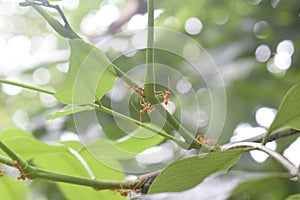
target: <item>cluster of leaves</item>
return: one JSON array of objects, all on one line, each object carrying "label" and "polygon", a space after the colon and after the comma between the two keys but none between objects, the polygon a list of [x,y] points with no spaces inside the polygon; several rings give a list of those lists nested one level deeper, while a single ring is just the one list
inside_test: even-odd
[{"label": "cluster of leaves", "polygon": [[[243,150],[226,150],[188,158],[174,162],[162,171],[150,186],[148,193],[152,195],[140,197],[144,199],[170,199],[195,198],[208,199],[225,198],[231,195],[234,198],[239,198],[243,193],[256,185],[277,184],[283,187],[283,173],[244,173],[232,171],[227,173],[225,172],[240,160]],[[66,79],[54,95],[57,101],[67,105],[63,110],[54,114],[53,119],[76,113],[90,110],[95,108],[94,101],[99,101],[113,86],[117,77],[117,73],[111,61],[97,48],[79,38],[69,40],[71,51],[68,74]],[[18,130],[4,131],[0,136],[0,140],[30,164],[38,168],[45,169],[58,173],[84,177],[91,178],[90,170],[96,179],[105,180],[122,180],[126,175],[122,172],[116,171],[102,164],[90,155],[85,148],[78,142],[62,142],[52,145],[43,143],[34,138],[31,134]],[[287,94],[279,108],[277,115],[269,129],[265,141],[268,136],[282,128],[288,127],[296,130],[300,130],[300,110],[298,102],[300,98],[300,86],[296,84]],[[67,199],[79,199],[86,198],[91,199],[102,198],[106,199],[121,198],[110,191],[97,191],[79,186],[62,183],[58,183],[59,188]],[[28,194],[28,188],[22,183],[5,175],[1,179],[0,183],[5,199],[21,199]],[[148,148],[159,144],[164,139],[160,135],[156,135],[141,145],[140,141],[133,137],[122,142],[114,142],[114,145],[122,147],[133,153],[139,153]],[[288,193],[296,191],[291,190],[284,193],[277,191],[276,199],[284,199]],[[145,135],[149,134],[147,128],[140,128],[136,134]],[[100,141],[104,151],[107,150],[105,141]],[[271,191],[267,189],[258,194],[264,194]],[[261,197],[253,190],[253,197]],[[12,192],[12,188],[18,188],[18,193]],[[87,165],[88,169],[79,158],[82,158]],[[287,199],[298,198],[296,194]],[[8,172],[10,168],[3,168],[3,171]],[[217,184],[223,187],[216,190]],[[7,156],[5,152],[1,152],[2,156]],[[110,153],[118,155],[118,151]]]}]

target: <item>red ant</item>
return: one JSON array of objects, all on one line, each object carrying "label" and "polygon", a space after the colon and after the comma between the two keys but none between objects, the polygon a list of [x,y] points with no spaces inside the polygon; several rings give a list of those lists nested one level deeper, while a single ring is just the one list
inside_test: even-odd
[{"label": "red ant", "polygon": [[169,90],[167,91],[165,91],[164,100],[164,104],[167,105],[168,105],[169,99],[170,98],[168,98],[171,93]]},{"label": "red ant", "polygon": [[165,93],[161,91],[159,91],[157,97],[159,98],[163,98],[164,99],[163,102],[166,106],[167,105],[169,104],[169,95],[172,93],[169,91],[170,89],[170,82],[168,77],[168,90],[166,91],[165,92]]},{"label": "red ant", "polygon": [[24,169],[19,165],[18,161],[14,160],[16,161],[13,161],[13,166],[19,170],[20,174],[18,178],[20,181],[20,179],[25,180],[26,178],[26,174],[24,173]]},{"label": "red ant", "polygon": [[211,145],[212,143],[213,142],[209,139],[206,139],[206,135],[200,136],[202,135],[197,135],[196,139],[200,141],[200,142],[204,144]]},{"label": "red ant", "polygon": [[126,191],[122,189],[110,189],[110,192],[111,190],[114,194],[116,192],[120,194],[121,196],[126,197],[128,196],[128,191]]},{"label": "red ant", "polygon": [[140,114],[144,114],[146,111],[148,115],[149,114],[152,112],[151,107],[152,109],[152,105],[151,104],[146,102],[143,100],[143,103],[140,103],[141,106],[143,106],[143,109],[139,111]]},{"label": "red ant", "polygon": [[145,97],[144,94],[144,90],[141,88],[140,87],[136,88],[132,85],[133,86],[128,86],[130,85],[124,87],[126,88],[124,89],[128,90],[132,89],[138,94],[143,97]]},{"label": "red ant", "polygon": [[140,117],[140,122],[142,122],[142,115],[146,112],[148,114],[150,114],[154,109],[150,103],[145,102],[145,100],[146,99],[142,98],[141,97],[140,104],[143,108],[144,109],[139,110],[135,107],[133,103],[131,103],[131,104],[138,113],[139,111]]},{"label": "red ant", "polygon": [[116,192],[120,194],[121,196],[126,197],[128,196],[128,191],[121,189],[111,189],[111,190],[114,194]]},{"label": "red ant", "polygon": [[128,197],[126,196],[130,195],[131,192],[140,193],[141,193],[142,190],[141,189],[137,189],[137,186],[138,188],[141,184],[142,183],[137,184],[133,189],[129,189],[131,188],[131,181],[128,181],[128,188],[129,188],[128,190],[124,190],[121,184],[120,185],[121,189],[111,189],[109,190],[113,192],[117,192],[121,195],[119,196]]},{"label": "red ant", "polygon": [[142,189],[134,189],[130,190],[132,189],[127,190],[121,189],[111,189],[110,191],[114,192],[114,193],[116,192],[120,194],[120,196],[127,197],[129,195],[130,195],[131,192],[137,193],[141,193],[142,191]]}]

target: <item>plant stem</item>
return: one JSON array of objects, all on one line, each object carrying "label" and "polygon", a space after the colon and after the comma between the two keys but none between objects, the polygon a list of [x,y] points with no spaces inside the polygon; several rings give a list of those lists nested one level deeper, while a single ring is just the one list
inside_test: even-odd
[{"label": "plant stem", "polygon": [[296,130],[292,129],[290,130],[286,131],[288,130],[277,132],[276,132],[273,134],[269,136],[268,141],[268,142],[276,140],[280,138],[282,138],[297,134],[299,134],[300,132],[299,130]]},{"label": "plant stem", "polygon": [[155,95],[155,89],[154,85],[155,81],[154,62],[154,0],[148,0],[148,20],[147,39],[146,59],[146,64],[145,83],[144,87],[145,97],[150,101],[156,98]]},{"label": "plant stem", "polygon": [[[15,153],[1,141],[0,142],[0,148],[14,161],[16,161],[17,166],[18,164],[18,169],[20,172],[20,174],[34,174],[35,169],[34,168],[30,166],[25,162]],[[11,166],[17,167],[13,161]]]},{"label": "plant stem", "polygon": [[266,153],[275,159],[280,163],[289,171],[291,175],[296,176],[298,175],[299,171],[298,167],[297,167],[284,157],[278,153],[274,151],[267,148],[267,147],[260,143],[248,142],[235,142],[237,143],[232,143],[224,145],[220,147],[222,150],[226,150],[234,148],[247,147],[251,147],[258,150],[262,151]]},{"label": "plant stem", "polygon": [[9,166],[13,166],[13,162],[10,158],[9,160],[8,158],[1,155],[0,156],[0,163],[2,163]]},{"label": "plant stem", "polygon": [[117,65],[113,64],[113,68],[115,69],[117,77],[118,77],[124,82],[130,86],[135,87],[133,88],[137,88],[140,86],[135,82],[134,81],[134,80],[119,68]]},{"label": "plant stem", "polygon": [[[299,134],[300,132],[299,130],[289,129],[285,129],[273,133],[273,134],[269,136],[266,142],[270,142],[278,139],[288,137],[297,134]],[[262,142],[262,140],[266,134],[267,133],[263,133],[257,136],[253,137],[244,140],[238,141],[241,142]]]},{"label": "plant stem", "polygon": [[176,143],[182,148],[187,149],[188,147],[188,145],[175,137],[162,131],[150,126],[146,124],[136,120],[132,118],[122,114],[114,111],[101,105],[96,104],[92,104],[93,107],[101,111],[117,117],[119,118],[135,124],[144,128],[160,135],[175,142]]},{"label": "plant stem", "polygon": [[55,92],[40,88],[33,86],[28,85],[21,83],[20,83],[13,81],[2,79],[0,79],[0,83],[2,83],[16,86],[32,90],[39,92],[48,94],[53,95],[54,95]]},{"label": "plant stem", "polygon": [[155,85],[154,54],[154,0],[148,0],[148,21],[147,38],[146,61],[146,71],[145,76],[144,93],[147,100],[149,102],[153,105],[158,105],[158,111],[160,115],[164,116],[164,110],[166,113],[166,120],[170,126],[171,125],[175,130],[180,130],[179,134],[185,139],[185,143],[187,144],[191,144],[192,143],[197,144],[198,142],[198,147],[202,145],[199,141],[196,140],[194,136],[187,131],[176,119],[174,116],[173,116],[160,105],[160,101],[156,98],[155,91]]},{"label": "plant stem", "polygon": [[267,132],[264,136],[262,140],[262,144],[265,145],[266,144],[271,133],[272,132],[267,131]]}]

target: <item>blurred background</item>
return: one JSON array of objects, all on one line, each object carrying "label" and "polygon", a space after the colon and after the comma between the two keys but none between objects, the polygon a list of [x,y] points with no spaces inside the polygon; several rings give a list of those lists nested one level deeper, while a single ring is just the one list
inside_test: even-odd
[{"label": "blurred background", "polygon": [[[222,75],[225,85],[227,100],[227,108],[226,119],[222,133],[217,143],[221,144],[235,140],[250,137],[256,134],[263,133],[270,124],[283,97],[290,87],[299,82],[300,78],[300,56],[299,52],[300,38],[300,1],[296,0],[238,0],[224,1],[212,0],[208,1],[200,0],[172,1],[156,0],[155,26],[175,30],[192,38],[206,50],[218,67]],[[66,75],[70,51],[67,40],[59,36],[32,8],[19,6],[19,0],[0,0],[0,77],[54,90],[58,88]],[[92,0],[88,1],[78,0],[65,0],[58,2],[53,2],[60,5],[74,30],[87,41],[97,45],[110,36],[126,31],[132,31],[145,28],[147,24],[147,4],[145,0]],[[31,132],[38,138],[45,141],[57,141],[72,136],[76,132],[72,116],[49,121],[45,120],[47,115],[63,107],[51,96],[3,84],[0,96],[0,132],[16,127]],[[253,152],[244,155],[235,168],[239,170],[258,171],[281,171],[281,167],[263,154]],[[300,140],[296,140],[297,135],[270,143],[269,147],[283,154],[296,164],[300,164],[299,152]],[[186,94],[192,87],[201,101],[207,99],[207,91],[203,90],[203,81],[187,74],[186,79],[178,79],[173,87],[178,93]],[[145,62],[144,52],[129,54],[114,60],[115,64],[125,71],[130,71],[132,66],[136,66]],[[274,192],[271,187],[264,190],[273,192],[262,197],[260,196],[254,199],[279,199],[294,191],[294,187],[285,182],[274,182],[272,187],[279,188]],[[174,55],[161,52],[157,52],[156,60],[160,63],[166,64],[183,73],[186,63]],[[105,51],[109,57],[111,50],[119,52],[126,52],[128,41],[120,39],[112,41]],[[115,133],[110,139],[116,139],[122,136],[122,132],[110,121],[111,117],[104,114],[100,114],[103,121],[102,127],[104,131],[113,127]],[[209,117],[209,110],[200,111],[189,116],[193,119],[197,118],[203,124],[199,127],[199,132],[205,132]],[[182,112],[186,111],[188,115],[193,109],[191,103],[187,102],[182,108]],[[113,95],[107,95],[104,100],[109,105]],[[193,46],[187,45],[187,52],[193,53]],[[57,16],[55,10],[48,9],[53,15]],[[246,193],[243,199],[249,199]]]}]

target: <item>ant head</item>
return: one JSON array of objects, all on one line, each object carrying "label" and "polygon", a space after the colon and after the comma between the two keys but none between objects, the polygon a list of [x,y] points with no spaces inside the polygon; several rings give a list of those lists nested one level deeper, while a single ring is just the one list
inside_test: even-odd
[{"label": "ant head", "polygon": [[13,162],[13,166],[17,168],[19,167],[18,161],[14,160]]}]

